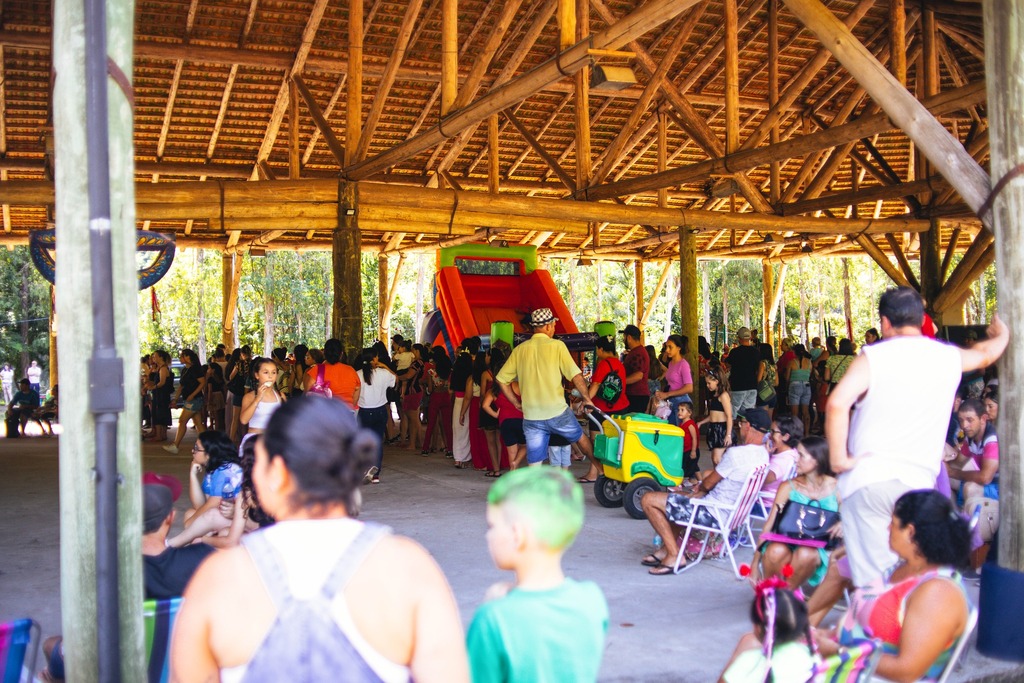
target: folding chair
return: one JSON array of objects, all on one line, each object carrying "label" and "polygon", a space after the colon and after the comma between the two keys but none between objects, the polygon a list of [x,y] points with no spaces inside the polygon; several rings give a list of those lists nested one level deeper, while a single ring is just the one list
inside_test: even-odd
[{"label": "folding chair", "polygon": [[[680,544],[673,571],[679,573],[696,565],[704,558],[710,540],[713,535],[722,536],[723,541],[722,548],[728,556],[737,579],[742,579],[733,552],[730,536],[734,531],[740,536],[744,531],[749,538],[753,537],[749,521],[751,511],[768,471],[768,464],[756,468],[749,473],[737,499],[731,503],[714,501],[703,498],[691,499],[691,520],[681,524],[686,530]],[[704,531],[704,538],[697,558],[680,569],[680,565],[692,530]],[[702,508],[707,509],[718,522],[718,526],[706,526],[696,522],[698,511]]]},{"label": "folding chair", "polygon": [[30,683],[33,678],[41,636],[41,630],[38,624],[30,619],[22,619],[0,624],[0,683]]},{"label": "folding chair", "polygon": [[826,658],[818,668],[814,679],[815,683],[862,683],[873,681],[872,677],[882,653],[881,642],[877,640],[867,640],[855,645],[846,647],[842,653]]},{"label": "folding chair", "polygon": [[[775,498],[775,492],[762,492],[758,494],[757,504],[752,515],[754,517],[762,519],[766,522]],[[778,480],[780,483],[794,478],[798,472],[795,463],[782,479]]]},{"label": "folding chair", "polygon": [[148,683],[169,683],[169,646],[174,622],[182,602],[181,597],[167,600],[148,600],[143,603],[143,614],[144,620]]},{"label": "folding chair", "polygon": [[[969,610],[968,619],[964,629],[961,635],[958,639],[942,672],[936,683],[946,683],[957,667],[958,661],[963,652],[969,639],[977,624],[978,616],[978,608],[972,605]],[[888,679],[880,677],[874,677],[870,679],[870,683],[889,683]]]}]

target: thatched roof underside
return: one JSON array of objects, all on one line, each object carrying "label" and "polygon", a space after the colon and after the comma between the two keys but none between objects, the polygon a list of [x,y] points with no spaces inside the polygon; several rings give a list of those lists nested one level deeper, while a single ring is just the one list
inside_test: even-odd
[{"label": "thatched roof underside", "polygon": [[[289,177],[289,116],[274,117],[275,103],[288,95],[291,70],[301,77],[342,145],[346,145],[346,88],[349,2],[334,0],[138,0],[134,68],[137,179],[140,183],[194,181],[233,183]],[[853,144],[778,161],[779,195],[772,197],[770,163],[748,169],[747,175],[776,214],[872,218],[941,218],[943,249],[955,235],[958,249],[969,247],[981,224],[941,178],[904,198],[886,188],[924,180],[935,173],[916,161],[913,146],[903,132],[890,127]],[[33,0],[1,0],[0,11],[0,188],[44,187],[52,177],[51,25],[51,3]],[[364,0],[364,122],[377,97],[387,96],[364,157],[370,159],[437,125],[440,116],[441,0],[424,0],[392,88],[383,94],[380,87],[410,0]],[[630,118],[651,75],[635,61],[611,57],[599,63],[632,66],[640,83],[620,92],[591,91],[589,101],[593,170],[610,165],[602,184],[645,177],[659,171],[658,117],[663,111],[666,129],[665,162],[670,170],[713,158],[684,128],[662,85],[609,163],[608,152]],[[668,69],[667,82],[687,98],[723,145],[726,137],[723,1],[704,0],[638,40],[657,65],[681,31],[691,30]],[[794,87],[824,48],[781,2],[739,0],[740,145],[754,133],[769,111],[769,18],[777,5],[779,91]],[[906,6],[907,88],[924,101],[924,43],[935,40],[940,94],[984,81],[981,4],[927,1]],[[792,98],[778,122],[777,138],[784,141],[877,114],[880,110],[830,54]],[[489,153],[486,121],[463,144],[457,136],[402,160],[364,181],[487,192]],[[561,255],[597,246],[609,257],[667,258],[678,253],[678,244],[649,239],[673,227],[609,222],[583,233],[534,228],[525,219],[522,226],[502,230],[502,240],[537,244],[543,252]],[[474,100],[486,95],[522,48],[526,55],[511,70],[513,78],[529,72],[558,53],[559,35],[554,0],[522,0],[488,67]],[[509,110],[568,175],[576,178],[576,96],[572,77],[541,88]],[[570,200],[568,188],[507,117],[499,115],[499,193]],[[271,229],[257,221],[228,231],[206,212],[190,218],[150,218],[148,229],[178,233],[182,243],[221,248],[250,244]],[[509,0],[458,0],[459,81],[465,82]],[[752,212],[750,202],[720,177],[707,175],[667,186],[667,207],[734,212]],[[303,102],[299,109],[300,179],[338,179],[342,168]],[[938,119],[986,168],[988,161],[984,89],[974,105],[941,114]],[[854,27],[854,33],[885,65],[890,63],[890,2],[878,0]],[[7,242],[23,240],[28,231],[46,227],[51,210],[44,203],[6,204],[0,189]],[[445,237],[397,225],[389,230],[363,229],[363,248],[393,250],[429,244]],[[296,220],[294,226],[275,225],[269,248],[329,247],[331,230]],[[766,215],[764,230],[699,230],[698,251],[722,254],[723,248],[761,242],[773,221]],[[883,252],[915,256],[921,239],[911,232],[896,232],[894,241],[875,237]],[[778,230],[778,245],[744,255],[760,257],[804,253],[798,234]],[[657,186],[617,198],[631,206],[657,206]],[[620,18],[644,3],[639,0],[605,0],[610,13]],[[848,0],[828,0],[826,6],[843,18],[859,4]],[[592,6],[589,30],[599,32],[609,24]],[[836,244],[839,235],[810,239],[813,248]],[[935,33],[926,37],[925,12],[934,12]],[[308,56],[300,58],[304,32],[313,36]],[[804,204],[809,199],[832,195],[835,203]],[[843,151],[839,163],[828,163],[834,149]],[[856,243],[832,254],[860,252]],[[547,17],[531,45],[531,33]],[[756,146],[772,145],[770,135]]]}]

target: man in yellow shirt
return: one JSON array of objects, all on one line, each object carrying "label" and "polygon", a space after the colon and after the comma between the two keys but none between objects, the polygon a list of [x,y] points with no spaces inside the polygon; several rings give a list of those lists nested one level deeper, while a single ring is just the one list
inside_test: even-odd
[{"label": "man in yellow shirt", "polygon": [[[495,379],[505,395],[516,407],[520,407],[524,414],[523,427],[526,440],[528,465],[538,465],[547,458],[549,437],[553,434],[561,435],[571,443],[575,442],[589,458],[592,454],[591,441],[565,402],[562,379],[569,380],[580,393],[585,406],[592,407],[587,384],[564,343],[553,338],[557,319],[550,308],[539,308],[532,312],[530,320],[534,333],[531,339],[516,347]],[[514,379],[518,379],[522,398],[517,397],[510,386]]]}]

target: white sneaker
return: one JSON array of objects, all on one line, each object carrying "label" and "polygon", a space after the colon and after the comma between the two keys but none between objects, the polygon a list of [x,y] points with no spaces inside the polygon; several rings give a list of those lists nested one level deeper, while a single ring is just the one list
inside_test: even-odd
[{"label": "white sneaker", "polygon": [[365,485],[371,483],[374,477],[378,474],[379,470],[376,466],[371,466],[367,471],[364,476],[362,483]]},{"label": "white sneaker", "polygon": [[163,450],[169,453],[176,454],[178,453],[178,447],[173,444],[169,444],[162,446]]}]

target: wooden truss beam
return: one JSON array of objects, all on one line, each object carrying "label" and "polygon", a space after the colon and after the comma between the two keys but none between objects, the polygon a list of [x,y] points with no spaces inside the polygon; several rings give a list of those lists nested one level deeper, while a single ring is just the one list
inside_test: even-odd
[{"label": "wooden truss beam", "polygon": [[590,43],[582,43],[562,53],[468,105],[452,112],[434,127],[380,154],[344,169],[347,176],[354,179],[362,179],[387,169],[438,144],[468,127],[480,123],[489,116],[529,97],[545,84],[553,82],[585,67],[590,61],[589,49],[616,49],[671,19],[693,4],[697,0],[651,0],[620,21],[593,35]]},{"label": "wooden truss beam", "polygon": [[[760,148],[741,151],[729,156],[720,155],[716,158],[663,172],[602,185],[588,189],[589,199],[603,199],[630,194],[637,194],[675,185],[690,183],[714,175],[725,175],[745,171],[777,161],[790,159],[891,130],[895,127],[886,114],[878,114],[859,119],[841,126],[789,139],[779,143]],[[957,111],[986,100],[985,83],[980,81],[963,88],[946,91],[921,103],[936,116]]]},{"label": "wooden truss beam", "polygon": [[[989,193],[989,176],[951,135],[940,122],[883,67],[843,23],[827,8],[817,0],[786,0],[787,6],[822,42],[849,71],[902,130],[910,137],[936,168],[957,190],[971,209],[978,212]],[[982,221],[990,220],[983,216]]]}]

